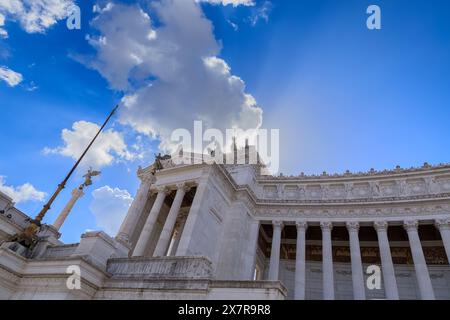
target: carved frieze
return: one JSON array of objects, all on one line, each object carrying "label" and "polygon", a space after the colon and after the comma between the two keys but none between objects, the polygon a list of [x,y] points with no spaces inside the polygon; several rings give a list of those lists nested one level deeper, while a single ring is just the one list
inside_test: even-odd
[{"label": "carved frieze", "polygon": [[437,182],[434,177],[425,177],[425,178],[406,180],[408,179],[401,179],[378,181],[359,182],[357,183],[348,182],[332,184],[327,183],[302,185],[292,184],[279,185],[275,184],[266,184],[262,185],[262,193],[256,195],[263,200],[290,201],[333,201],[346,202],[369,201],[384,199],[390,199],[417,198],[439,194],[443,191],[450,192],[450,181],[444,180]]},{"label": "carved frieze", "polygon": [[379,218],[389,218],[393,217],[398,218],[406,217],[408,218],[415,217],[419,218],[428,216],[445,215],[450,215],[450,201],[449,204],[435,205],[413,205],[399,207],[399,206],[362,207],[357,209],[349,208],[323,209],[325,208],[288,208],[281,206],[266,206],[268,207],[261,206],[256,210],[255,215],[261,218],[273,218],[280,217],[286,219],[290,219],[294,220],[299,219],[312,219],[317,221],[321,218],[347,218],[351,219],[358,218],[370,218],[376,220]]}]

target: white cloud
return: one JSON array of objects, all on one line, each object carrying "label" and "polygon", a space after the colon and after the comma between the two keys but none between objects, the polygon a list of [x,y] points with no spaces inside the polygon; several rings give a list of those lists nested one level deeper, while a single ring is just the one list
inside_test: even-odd
[{"label": "white cloud", "polygon": [[[41,33],[53,25],[59,20],[66,18],[68,15],[69,9],[76,3],[72,0],[0,0],[0,15],[3,16],[3,20],[8,19],[19,22],[22,28],[29,33]],[[4,38],[7,36],[6,30],[0,28],[0,36],[2,33]],[[0,27],[2,26],[2,20],[0,16]]]},{"label": "white cloud", "polygon": [[[91,166],[96,169],[109,165],[116,161],[125,160],[133,160],[141,156],[136,153],[129,152],[123,136],[120,132],[114,131],[112,128],[102,132],[94,143],[92,147],[86,155],[82,163],[83,166]],[[76,159],[78,159],[100,128],[97,124],[85,121],[78,121],[73,124],[72,129],[64,129],[61,134],[64,145],[53,149],[49,148],[44,148],[44,154],[58,154]]]},{"label": "white cloud", "polygon": [[26,91],[31,92],[32,92],[38,89],[39,87],[33,82],[35,81],[32,81],[25,86],[24,87]]},{"label": "white cloud", "polygon": [[98,189],[97,189],[92,192],[93,199],[89,208],[94,215],[98,226],[110,235],[115,235],[119,229],[122,222],[133,200],[132,196],[126,190],[122,190],[118,188],[112,188],[108,186],[104,186]]},{"label": "white cloud", "polygon": [[255,4],[253,0],[195,0],[198,2],[204,2],[214,4],[220,4],[225,6],[227,5],[231,5],[234,7],[236,7],[240,5],[249,6],[254,6]]},{"label": "white cloud", "polygon": [[7,86],[13,87],[17,85],[21,82],[22,82],[23,78],[22,74],[16,72],[12,70],[5,66],[0,66],[0,80],[6,81],[5,82],[9,85]]},{"label": "white cloud", "polygon": [[238,31],[239,29],[239,28],[238,24],[231,21],[232,20],[227,20],[227,23],[235,30],[233,31]]},{"label": "white cloud", "polygon": [[161,148],[167,150],[171,149],[170,136],[173,130],[179,128],[191,129],[195,120],[203,120],[205,127],[222,129],[237,127],[242,129],[259,128],[262,122],[262,110],[257,106],[254,98],[245,92],[245,82],[233,74],[225,61],[217,57],[220,52],[220,45],[214,37],[212,24],[204,15],[200,7],[195,1],[183,0],[163,1],[152,4],[160,26],[155,28],[149,15],[137,6],[109,5],[107,10],[96,9],[99,14],[92,22],[92,26],[99,31],[99,36],[89,36],[88,41],[97,51],[96,57],[85,57],[83,61],[109,81],[111,87],[128,93],[123,101],[125,106],[120,112],[120,123],[129,125],[141,133],[159,137],[161,141]]},{"label": "white cloud", "polygon": [[[17,21],[24,30],[29,33],[43,33],[49,28],[60,20],[67,18],[71,8],[75,5],[74,0],[0,0],[0,39],[9,37],[8,33],[5,27],[6,21]],[[19,84],[22,80],[22,75],[5,67],[0,67],[0,80],[6,81],[10,87]],[[35,90],[37,86],[31,86],[25,89],[31,91]],[[0,52],[1,57],[2,52]]]},{"label": "white cloud", "polygon": [[267,0],[263,2],[261,6],[255,7],[252,14],[249,18],[249,20],[252,26],[255,26],[260,20],[264,20],[267,23],[269,20],[269,16],[272,10],[272,3],[268,0]]},{"label": "white cloud", "polygon": [[1,27],[4,27],[5,23],[5,17],[0,11],[0,38],[7,38],[8,36],[8,35],[7,31],[3,28]]},{"label": "white cloud", "polygon": [[45,193],[37,190],[34,186],[29,183],[26,183],[17,187],[5,185],[5,177],[0,175],[0,191],[12,198],[15,203],[21,203],[29,201],[43,201],[46,195]]},{"label": "white cloud", "polygon": [[264,3],[259,7],[255,8],[255,9],[252,15],[249,19],[250,19],[250,23],[254,26],[258,23],[259,20],[263,20],[268,23],[270,13],[272,10],[272,2],[268,1],[264,1]]}]

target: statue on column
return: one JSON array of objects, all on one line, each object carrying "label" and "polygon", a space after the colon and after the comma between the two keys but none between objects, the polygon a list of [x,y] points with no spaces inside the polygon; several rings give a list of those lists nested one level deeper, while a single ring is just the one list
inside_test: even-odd
[{"label": "statue on column", "polygon": [[66,219],[73,208],[78,199],[84,195],[83,191],[85,187],[92,185],[92,177],[98,176],[102,173],[99,171],[95,171],[90,168],[86,174],[82,177],[86,179],[80,186],[72,191],[72,197],[61,212],[58,217],[52,225],[58,230],[60,229]]},{"label": "statue on column", "polygon": [[92,185],[92,177],[97,176],[98,176],[102,173],[99,171],[95,171],[90,168],[87,173],[82,177],[85,178],[85,182],[79,187],[82,189],[85,187]]}]

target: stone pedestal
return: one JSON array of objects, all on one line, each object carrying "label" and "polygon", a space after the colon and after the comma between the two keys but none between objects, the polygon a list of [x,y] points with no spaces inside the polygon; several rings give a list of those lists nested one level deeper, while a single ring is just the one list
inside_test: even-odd
[{"label": "stone pedestal", "polygon": [[87,232],[82,235],[80,243],[72,256],[74,257],[78,256],[82,256],[95,265],[100,268],[105,269],[107,264],[108,259],[113,258],[117,256],[117,244],[114,239],[109,236],[105,233],[100,231],[95,231],[91,232]]}]

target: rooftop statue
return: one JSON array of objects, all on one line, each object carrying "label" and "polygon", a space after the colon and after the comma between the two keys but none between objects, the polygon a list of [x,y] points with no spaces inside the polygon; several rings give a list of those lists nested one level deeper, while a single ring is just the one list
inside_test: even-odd
[{"label": "rooftop statue", "polygon": [[155,159],[154,170],[156,171],[164,169],[162,162],[163,161],[165,161],[171,159],[171,157],[172,156],[168,155],[161,156],[161,154],[160,152],[157,156],[155,153]]}]

